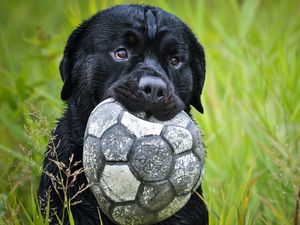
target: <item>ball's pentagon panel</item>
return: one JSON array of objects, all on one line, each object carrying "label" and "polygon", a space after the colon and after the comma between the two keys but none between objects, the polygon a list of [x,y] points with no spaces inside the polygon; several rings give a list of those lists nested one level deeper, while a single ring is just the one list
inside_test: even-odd
[{"label": "ball's pentagon panel", "polygon": [[165,219],[169,217],[169,215],[173,215],[175,213],[179,210],[186,204],[190,197],[190,194],[187,195],[175,197],[175,199],[166,207],[163,210],[159,211],[158,215],[161,220]]},{"label": "ball's pentagon panel", "polygon": [[194,153],[198,156],[202,164],[204,164],[205,153],[201,135],[200,130],[196,127],[192,121],[191,122],[188,126],[188,130],[191,132],[193,140],[193,149]]},{"label": "ball's pentagon panel", "polygon": [[107,161],[124,161],[128,160],[128,154],[131,149],[135,139],[123,126],[119,125],[116,125],[104,133],[101,139],[101,145],[102,151],[104,156]]},{"label": "ball's pentagon panel", "polygon": [[205,169],[203,165],[202,163],[202,167],[200,168],[202,168],[200,173],[199,176],[198,180],[196,184],[192,190],[192,193],[195,192],[200,185],[202,181],[203,175],[204,177]]},{"label": "ball's pentagon panel", "polygon": [[174,150],[175,154],[178,154],[186,151],[191,149],[193,144],[193,139],[191,133],[186,129],[181,127],[175,126],[165,126],[163,130],[163,137],[165,137],[171,145],[173,150]]},{"label": "ball's pentagon panel", "polygon": [[199,161],[193,153],[189,153],[187,154],[178,156],[175,160],[175,167],[170,180],[174,186],[175,189],[177,194],[180,195],[185,194],[191,191],[194,186],[199,178],[200,170],[200,163]]},{"label": "ball's pentagon panel", "polygon": [[113,219],[118,223],[124,225],[129,225],[133,224],[136,225],[140,225],[151,224],[155,219],[155,214],[151,212],[147,212],[142,208],[136,204],[132,203],[132,204],[117,206],[113,209],[112,214]]},{"label": "ball's pentagon panel", "polygon": [[101,188],[110,199],[115,202],[121,202],[135,200],[137,192],[138,192],[139,186],[141,182],[138,180],[136,178],[131,172],[128,166],[126,165],[106,165],[101,176],[100,181]]},{"label": "ball's pentagon panel", "polygon": [[137,176],[146,181],[158,181],[166,178],[169,173],[172,163],[173,157],[171,148],[158,136],[153,136],[151,137],[145,137],[138,140],[136,142],[133,149],[132,154],[130,161],[130,165],[132,166],[133,170]]},{"label": "ball's pentagon panel", "polygon": [[159,210],[165,207],[174,199],[175,195],[175,193],[173,192],[171,184],[167,181],[163,181],[165,182],[149,183],[143,184],[141,188],[141,192],[138,193],[138,201],[141,206],[153,211],[158,210]]}]

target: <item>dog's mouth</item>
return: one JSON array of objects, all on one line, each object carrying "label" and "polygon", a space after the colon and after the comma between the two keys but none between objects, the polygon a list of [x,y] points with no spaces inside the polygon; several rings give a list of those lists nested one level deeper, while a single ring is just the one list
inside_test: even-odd
[{"label": "dog's mouth", "polygon": [[184,109],[185,105],[181,99],[175,94],[174,89],[170,83],[160,77],[156,76],[148,75],[139,76],[129,76],[125,79],[115,82],[108,90],[106,97],[112,97],[121,103],[127,110],[136,114],[140,117],[144,119],[150,118],[152,116],[159,120],[163,121],[168,120],[172,118]]}]

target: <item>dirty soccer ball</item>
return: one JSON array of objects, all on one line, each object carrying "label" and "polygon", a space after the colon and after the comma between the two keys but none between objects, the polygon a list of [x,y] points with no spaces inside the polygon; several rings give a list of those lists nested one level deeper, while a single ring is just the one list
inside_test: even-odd
[{"label": "dirty soccer ball", "polygon": [[203,173],[204,159],[204,151],[200,132],[192,120],[185,112],[181,112],[170,121],[159,121],[152,117],[145,120],[142,113],[134,115],[130,113],[118,102],[111,98],[99,104],[91,114],[87,126],[84,139],[83,164],[87,179],[102,211],[112,220],[120,225],[137,224],[152,224],[168,218],[185,205],[194,191],[199,187]]}]

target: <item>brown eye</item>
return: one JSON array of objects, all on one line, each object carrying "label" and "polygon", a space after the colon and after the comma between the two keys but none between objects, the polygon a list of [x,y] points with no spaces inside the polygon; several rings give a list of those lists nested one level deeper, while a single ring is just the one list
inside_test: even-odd
[{"label": "brown eye", "polygon": [[174,57],[172,57],[170,61],[170,64],[175,67],[178,67],[180,63],[180,59],[176,56]]},{"label": "brown eye", "polygon": [[126,49],[122,48],[118,49],[114,52],[115,57],[120,60],[124,60],[128,58],[128,55]]}]

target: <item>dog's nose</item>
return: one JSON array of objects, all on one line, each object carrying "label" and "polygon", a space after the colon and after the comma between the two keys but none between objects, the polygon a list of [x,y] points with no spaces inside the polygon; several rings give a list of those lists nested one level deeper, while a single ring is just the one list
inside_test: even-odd
[{"label": "dog's nose", "polygon": [[139,88],[148,98],[150,102],[154,102],[162,98],[166,95],[167,91],[167,86],[166,84],[161,78],[152,76],[145,76],[141,78],[139,82]]}]

